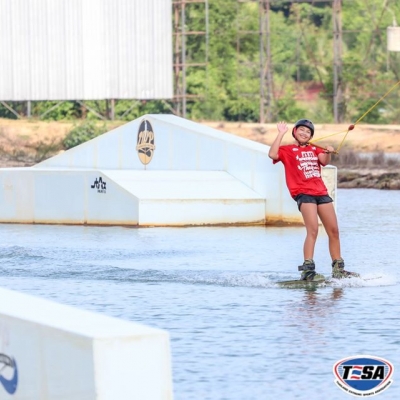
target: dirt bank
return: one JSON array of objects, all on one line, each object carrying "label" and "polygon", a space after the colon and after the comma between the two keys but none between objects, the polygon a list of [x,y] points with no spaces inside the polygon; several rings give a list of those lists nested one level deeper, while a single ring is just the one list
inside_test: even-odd
[{"label": "dirt bank", "polygon": [[400,190],[400,175],[399,170],[389,169],[348,169],[346,168],[342,169],[338,168],[338,188],[370,188],[390,190]]},{"label": "dirt bank", "polygon": [[[62,143],[63,140],[70,130],[82,123],[82,121],[52,122],[32,120],[12,120],[0,118],[0,167],[31,166],[52,156],[64,150]],[[110,130],[126,122],[102,122],[98,125],[106,125]]]}]

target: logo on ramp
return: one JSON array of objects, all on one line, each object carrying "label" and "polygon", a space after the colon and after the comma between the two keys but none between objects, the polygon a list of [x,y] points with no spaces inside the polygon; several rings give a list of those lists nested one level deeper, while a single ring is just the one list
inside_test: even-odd
[{"label": "logo on ramp", "polygon": [[18,374],[17,365],[14,359],[5,354],[0,353],[0,382],[6,391],[6,392],[10,394],[14,394],[17,388],[18,380]]},{"label": "logo on ramp", "polygon": [[356,396],[373,396],[381,393],[387,389],[393,382],[390,378],[393,376],[394,369],[393,365],[388,361],[382,358],[368,355],[356,355],[358,356],[349,357],[341,360],[336,363],[333,368],[333,372],[335,376],[335,382],[342,390],[351,395]]},{"label": "logo on ramp", "polygon": [[153,156],[155,148],[154,134],[153,129],[149,121],[143,120],[140,125],[137,137],[137,144],[136,148],[140,161],[145,165],[149,164]]},{"label": "logo on ramp", "polygon": [[103,181],[102,177],[97,178],[99,179],[96,178],[94,182],[91,186],[92,189],[97,189],[97,192],[100,193],[106,193],[106,181]]}]

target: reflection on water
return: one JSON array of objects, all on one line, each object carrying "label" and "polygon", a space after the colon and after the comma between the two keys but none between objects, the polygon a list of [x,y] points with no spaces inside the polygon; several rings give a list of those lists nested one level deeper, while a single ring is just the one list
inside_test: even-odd
[{"label": "reflection on water", "polygon": [[[372,280],[352,279],[312,290],[279,288],[275,281],[296,278],[305,233],[303,227],[222,227],[138,229],[70,226],[0,225],[0,285],[94,311],[167,329],[171,337],[175,399],[200,399],[255,400],[268,398],[297,399],[316,399],[320,391],[326,399],[341,399],[343,395],[333,382],[332,365],[340,359],[357,354],[370,354],[385,358],[400,366],[399,315],[398,289],[400,280],[397,245],[400,241],[400,193],[371,190],[338,190],[338,208],[343,250],[347,266]],[[318,272],[328,275],[330,271],[327,236],[321,231],[315,254]],[[391,387],[384,395],[386,399],[397,399]]]},{"label": "reflection on water", "polygon": [[308,288],[304,290],[303,295],[299,302],[288,307],[286,317],[288,326],[298,330],[298,334],[302,344],[306,347],[318,345],[326,345],[326,336],[324,335],[326,330],[326,325],[330,323],[333,319],[332,315],[341,308],[339,302],[344,293],[342,288],[335,288],[323,292],[316,288]]}]

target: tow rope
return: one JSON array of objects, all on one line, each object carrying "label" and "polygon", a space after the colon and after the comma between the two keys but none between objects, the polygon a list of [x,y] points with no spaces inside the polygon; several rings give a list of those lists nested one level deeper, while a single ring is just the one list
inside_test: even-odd
[{"label": "tow rope", "polygon": [[346,131],[342,131],[328,135],[325,136],[314,140],[308,143],[314,145],[317,147],[326,149],[324,147],[316,145],[315,144],[315,142],[325,139],[329,137],[345,133],[345,134],[337,149],[332,153],[337,154],[339,154],[339,150],[340,150],[349,132],[354,129],[357,124],[370,112],[388,95],[399,85],[400,85],[400,81],[399,81],[389,89],[382,97],[363,114],[354,124],[349,125],[349,126]]}]

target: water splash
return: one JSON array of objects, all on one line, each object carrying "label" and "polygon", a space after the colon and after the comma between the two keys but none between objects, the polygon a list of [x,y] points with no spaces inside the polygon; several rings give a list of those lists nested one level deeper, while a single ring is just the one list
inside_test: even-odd
[{"label": "water splash", "polygon": [[399,283],[395,276],[384,273],[376,272],[372,273],[364,274],[362,277],[354,277],[343,279],[332,279],[330,282],[331,286],[343,288],[348,287],[369,287],[390,286],[395,285]]}]

